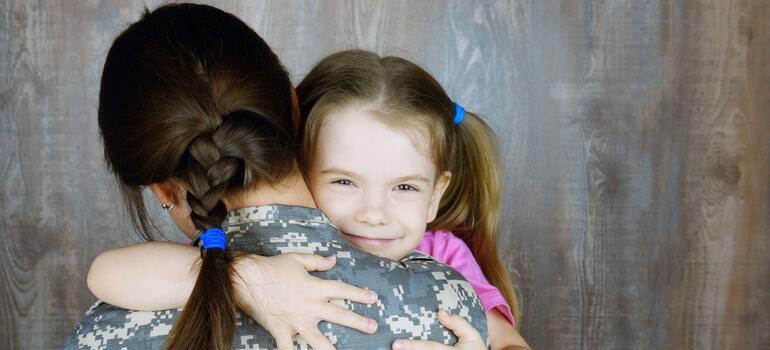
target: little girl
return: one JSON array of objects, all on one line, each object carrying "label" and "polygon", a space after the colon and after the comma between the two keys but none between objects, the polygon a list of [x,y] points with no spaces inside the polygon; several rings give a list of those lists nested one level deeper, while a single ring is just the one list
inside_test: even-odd
[{"label": "little girl", "polygon": [[[397,57],[380,58],[376,54],[360,51],[344,51],[325,58],[314,68],[297,88],[301,112],[302,158],[312,195],[317,204],[341,230],[344,238],[366,252],[398,261],[416,248],[457,270],[474,286],[486,310],[492,349],[527,345],[515,329],[516,302],[508,276],[496,253],[495,241],[500,205],[500,179],[498,157],[494,134],[481,119],[452,102],[435,79],[415,64]],[[120,267],[133,277],[131,261],[146,259],[146,251],[138,246],[122,248],[124,253],[97,259],[89,276],[89,284],[96,297],[110,301],[112,290],[98,286],[115,275],[115,267]],[[412,341],[398,341],[393,348],[420,346]],[[143,304],[142,295],[137,293],[129,308]],[[110,264],[110,269],[99,268],[98,264]],[[133,280],[129,285],[142,285],[142,281]],[[425,232],[428,222],[433,231]],[[172,290],[177,286],[164,286]]]},{"label": "little girl", "polygon": [[[302,156],[312,194],[318,205],[341,230],[345,238],[363,250],[376,255],[397,259],[416,248],[457,270],[474,286],[487,314],[492,347],[497,349],[512,345],[526,345],[515,330],[515,319],[508,305],[517,306],[510,280],[497,255],[496,242],[500,203],[500,169],[494,133],[482,120],[451,100],[433,77],[415,64],[398,57],[381,57],[369,52],[353,50],[333,54],[316,65],[297,88],[304,127]],[[434,231],[423,232],[427,223]]]}]

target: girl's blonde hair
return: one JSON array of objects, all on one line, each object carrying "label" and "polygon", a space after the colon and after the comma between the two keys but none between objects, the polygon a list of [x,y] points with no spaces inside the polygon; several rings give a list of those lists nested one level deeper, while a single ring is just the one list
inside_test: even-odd
[{"label": "girl's blonde hair", "polygon": [[440,202],[437,218],[428,225],[430,229],[450,229],[469,246],[485,275],[500,291],[511,306],[514,317],[519,318],[519,308],[510,277],[500,260],[496,248],[496,241],[501,209],[501,171],[496,137],[488,125],[475,114],[466,111],[464,121],[454,125],[455,105],[440,85],[430,74],[410,61],[395,56],[381,57],[373,53],[359,50],[349,50],[333,54],[320,61],[297,87],[302,117],[300,138],[302,145],[301,159],[306,169],[314,154],[317,136],[326,116],[335,111],[354,106],[365,106],[381,117],[381,121],[417,140],[423,138],[426,133],[430,135],[429,152],[439,171],[449,170],[452,174],[451,182]]}]

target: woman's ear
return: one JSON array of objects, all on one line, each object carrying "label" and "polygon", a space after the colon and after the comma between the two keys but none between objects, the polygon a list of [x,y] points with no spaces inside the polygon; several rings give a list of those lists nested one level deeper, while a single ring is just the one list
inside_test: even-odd
[{"label": "woman's ear", "polygon": [[438,177],[431,196],[430,201],[427,220],[428,224],[429,223],[436,219],[439,203],[440,205],[440,200],[443,195],[448,187],[451,181],[451,172],[447,171],[443,171]]},{"label": "woman's ear", "polygon": [[169,179],[163,182],[153,183],[148,186],[164,208],[167,207],[177,206],[179,204],[174,201],[180,197],[178,195],[179,191],[179,186],[176,182],[171,179]]},{"label": "woman's ear", "polygon": [[198,235],[198,231],[195,227],[191,219],[191,210],[186,200],[187,188],[177,179],[172,178],[165,181],[148,185],[148,186],[164,208],[171,209],[167,212],[179,229],[192,239]]}]

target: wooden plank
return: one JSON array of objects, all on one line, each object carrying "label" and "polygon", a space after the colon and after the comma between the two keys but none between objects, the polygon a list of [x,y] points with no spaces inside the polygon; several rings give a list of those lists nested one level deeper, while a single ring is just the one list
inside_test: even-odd
[{"label": "wooden plank", "polygon": [[768,295],[770,270],[766,256],[770,242],[768,219],[769,142],[767,137],[770,127],[768,91],[770,72],[767,66],[769,49],[768,26],[762,15],[770,12],[770,6],[765,2],[733,1],[714,1],[705,6],[683,6],[682,15],[691,20],[683,24],[682,33],[683,55],[680,62],[683,81],[681,110],[687,121],[687,148],[683,154],[686,167],[681,182],[684,193],[681,234],[688,244],[683,256],[683,281],[671,292],[670,309],[680,336],[670,342],[674,348],[766,348],[770,345],[769,320],[758,313],[764,313],[762,303]]}]

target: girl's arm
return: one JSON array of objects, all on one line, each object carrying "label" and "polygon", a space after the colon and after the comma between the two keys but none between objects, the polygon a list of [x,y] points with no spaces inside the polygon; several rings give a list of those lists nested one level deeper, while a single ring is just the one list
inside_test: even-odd
[{"label": "girl's arm", "polygon": [[[377,326],[376,322],[339,306],[328,303],[329,299],[343,299],[369,304],[376,302],[376,293],[337,281],[329,281],[312,276],[307,272],[328,270],[336,263],[335,259],[309,254],[288,253],[270,257],[251,255],[236,259],[233,263],[235,291],[239,307],[272,334],[280,348],[292,347],[292,336],[298,333],[315,349],[333,349],[332,345],[317,328],[317,323],[322,320],[342,325],[368,333],[375,333]],[[196,281],[201,251],[195,247],[175,243],[161,242],[148,242],[104,252],[98,256],[92,265],[88,275],[88,286],[96,296],[106,302],[123,308],[141,310],[157,310],[183,307],[190,295]]]},{"label": "girl's arm", "polygon": [[200,259],[199,248],[181,244],[166,242],[148,242],[106,251],[98,256],[92,264],[87,279],[88,287],[96,297],[110,304],[127,309],[148,311],[170,309],[183,307],[190,295],[196,281]]},{"label": "girl's arm", "polygon": [[514,327],[496,307],[486,312],[488,328],[490,336],[491,345],[491,349],[495,350],[516,349],[530,349],[530,347]]}]

